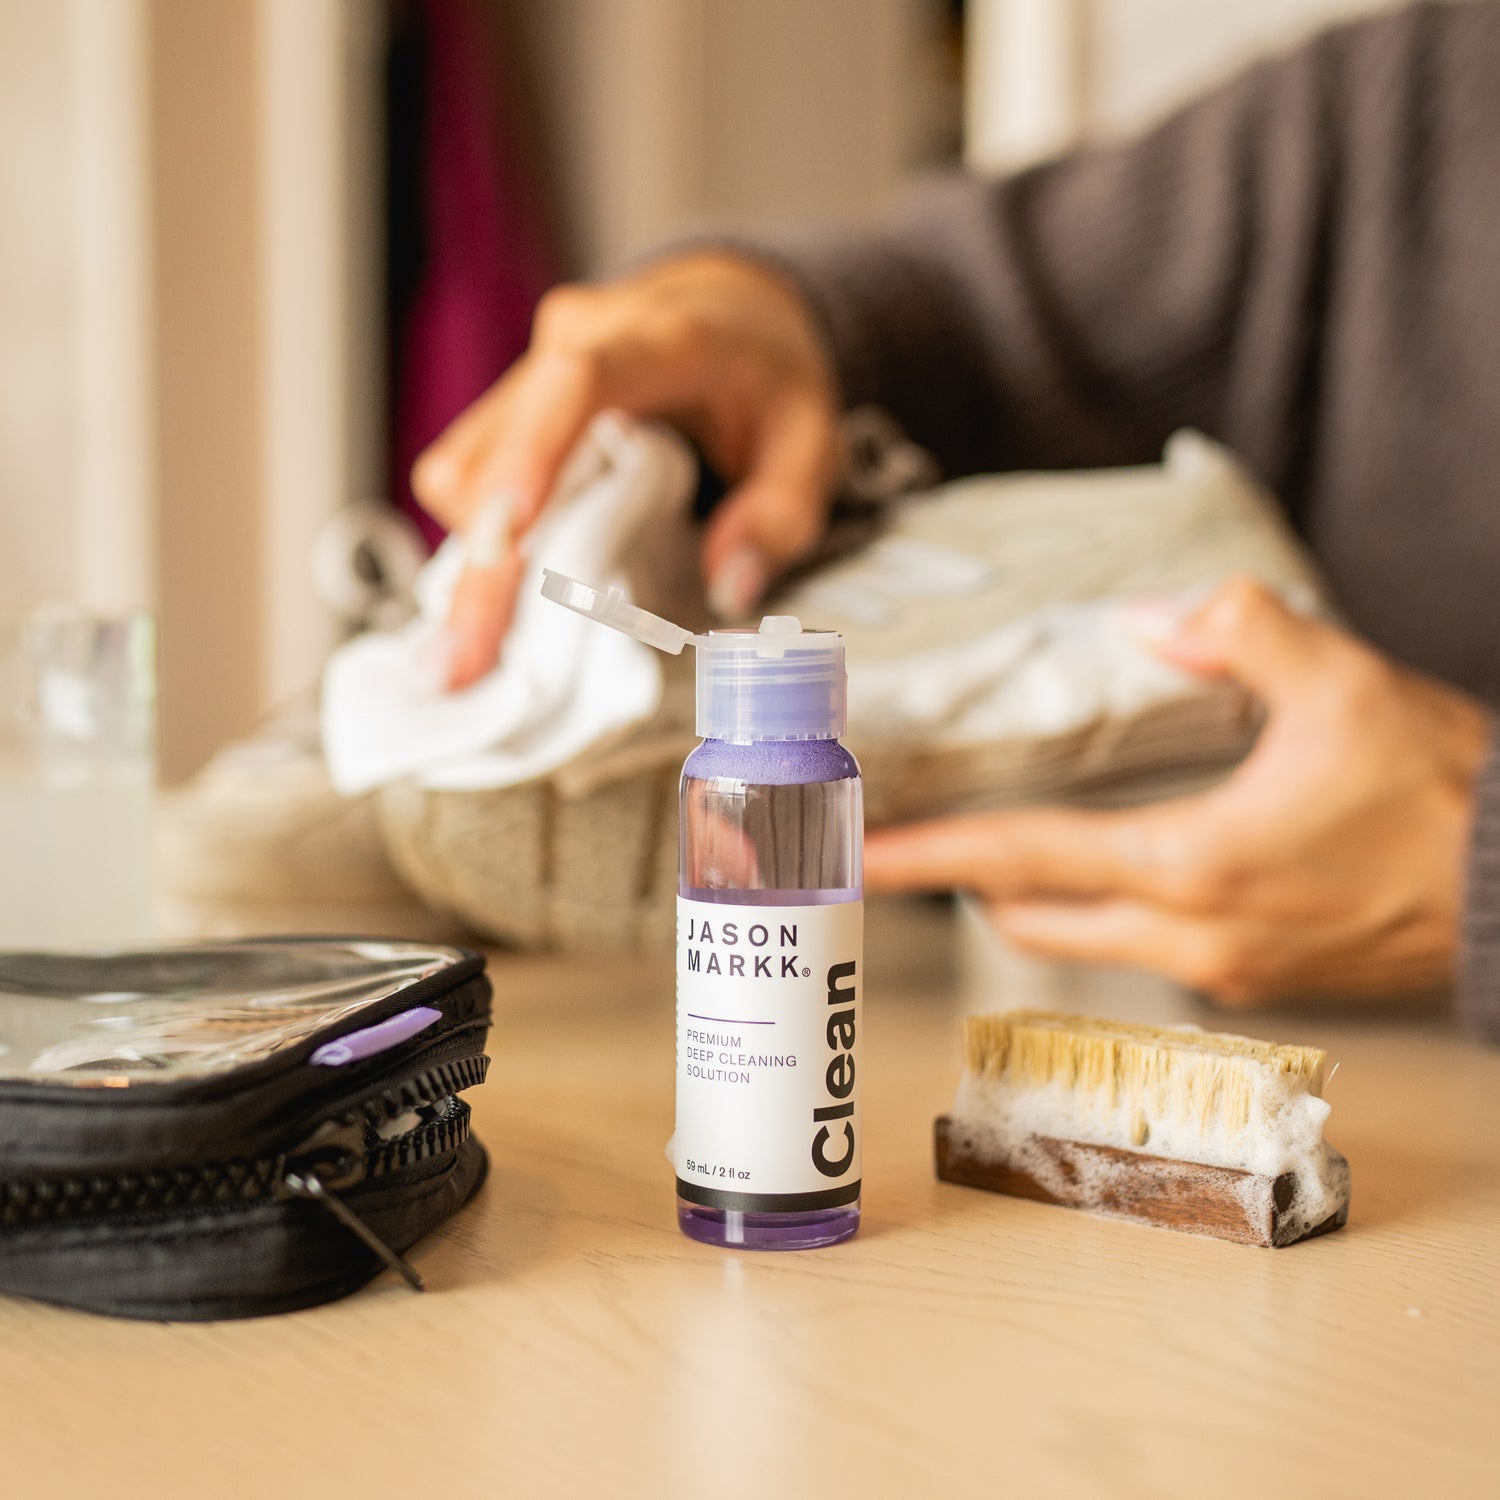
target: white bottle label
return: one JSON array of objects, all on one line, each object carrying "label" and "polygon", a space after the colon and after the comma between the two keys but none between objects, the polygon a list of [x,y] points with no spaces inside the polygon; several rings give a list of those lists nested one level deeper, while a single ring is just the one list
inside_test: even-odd
[{"label": "white bottle label", "polygon": [[679,1195],[707,1207],[784,1213],[840,1206],[855,1201],[860,1193],[862,1131],[859,1107],[863,902],[789,906],[729,905],[679,898],[677,954],[677,1061],[675,1163]]}]

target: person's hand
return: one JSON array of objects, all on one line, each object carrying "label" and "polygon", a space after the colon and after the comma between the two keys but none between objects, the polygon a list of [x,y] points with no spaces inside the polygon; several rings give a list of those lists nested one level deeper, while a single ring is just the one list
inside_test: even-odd
[{"label": "person's hand", "polygon": [[627,279],[596,286],[566,286],[550,292],[539,306],[530,349],[490,391],[457,419],[418,459],[411,478],[417,498],[443,525],[468,535],[470,557],[450,614],[449,686],[465,686],[493,666],[512,613],[523,567],[516,545],[537,518],[570,451],[593,417],[605,408],[670,420],[695,440],[715,469],[735,486],[706,527],[701,559],[711,607],[724,618],[741,618],[752,610],[775,575],[813,549],[823,531],[838,463],[835,383],[813,316],[793,288],[765,266],[727,254],[705,252],[660,262]]},{"label": "person's hand", "polygon": [[1453,973],[1475,779],[1487,750],[1492,727],[1482,707],[1456,690],[1399,667],[1343,631],[1292,613],[1261,585],[1235,580],[1184,619],[1164,610],[1137,612],[1140,633],[1166,658],[1195,672],[1231,674],[1263,701],[1269,715],[1251,754],[1223,784],[1202,794],[1128,811],[1027,810],[942,820],[872,834],[867,843],[867,887],[875,891],[969,888],[983,899],[1001,933],[1022,950],[1069,959],[1156,970],[1230,1005],[1289,995],[1373,995],[1416,991],[1447,980]]}]

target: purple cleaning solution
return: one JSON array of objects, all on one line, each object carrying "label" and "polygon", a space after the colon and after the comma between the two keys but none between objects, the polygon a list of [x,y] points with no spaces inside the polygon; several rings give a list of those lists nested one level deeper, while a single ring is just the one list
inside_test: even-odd
[{"label": "purple cleaning solution", "polygon": [[862,799],[857,763],[836,739],[705,741],[686,761],[681,786],[681,878],[678,911],[677,1121],[674,1140],[679,1224],[686,1234],[712,1244],[755,1249],[803,1249],[833,1244],[852,1235],[859,1225],[861,1128],[858,1088],[862,938]]},{"label": "purple cleaning solution", "polygon": [[672,1146],[679,1225],[690,1237],[728,1248],[796,1250],[831,1245],[856,1233],[860,1216],[862,1132],[858,1091],[863,980],[862,799],[858,765],[840,742],[846,719],[844,645],[836,632],[804,632],[792,617],[766,617],[758,629],[694,634],[633,606],[619,589],[598,590],[548,572],[542,587],[546,597],[668,652],[697,649],[697,730],[703,741],[683,766],[677,947],[676,1128]]}]

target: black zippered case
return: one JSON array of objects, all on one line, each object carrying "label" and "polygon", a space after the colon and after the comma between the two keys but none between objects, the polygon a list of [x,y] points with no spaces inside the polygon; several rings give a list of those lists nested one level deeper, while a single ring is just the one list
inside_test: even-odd
[{"label": "black zippered case", "polygon": [[462,1092],[484,1081],[491,992],[481,956],[458,948],[370,939],[292,938],[97,955],[0,953],[0,1292],[104,1313],[157,1320],[204,1320],[256,1316],[312,1306],[355,1292],[386,1266],[421,1284],[402,1254],[469,1200],[487,1171]]}]

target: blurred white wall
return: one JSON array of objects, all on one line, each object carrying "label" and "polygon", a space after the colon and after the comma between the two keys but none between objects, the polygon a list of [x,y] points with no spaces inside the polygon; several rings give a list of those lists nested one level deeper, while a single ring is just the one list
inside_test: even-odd
[{"label": "blurred white wall", "polygon": [[957,145],[958,82],[947,53],[946,6],[939,0],[504,0],[519,41],[536,71],[536,95],[551,150],[555,195],[572,266],[578,274],[596,275],[662,241],[710,223],[769,218],[848,219],[866,211],[897,187],[913,168]]},{"label": "blurred white wall", "polygon": [[1397,0],[1214,0],[1093,0],[1086,36],[1087,127],[1091,133],[1117,135],[1142,126],[1198,92],[1223,79],[1254,58],[1274,50],[1290,47],[1318,30],[1365,13],[1392,8]]},{"label": "blurred white wall", "polygon": [[383,3],[378,0],[147,0],[151,183],[157,591],[162,647],[162,764],[166,780],[181,779],[220,746],[315,687],[336,628],[313,586],[310,544],[322,520],[341,505],[383,489],[383,255],[380,198]]},{"label": "blurred white wall", "polygon": [[48,511],[71,486],[70,355],[74,311],[68,261],[57,250],[69,242],[71,203],[66,186],[72,145],[67,82],[67,17],[60,7],[30,5],[21,0],[0,2],[0,194],[6,228],[0,236],[0,495],[4,503],[5,542],[0,551],[0,607],[22,605],[71,585],[70,532],[60,536]]},{"label": "blurred white wall", "polygon": [[965,156],[970,165],[991,171],[1017,167],[1085,140],[1120,137],[1142,127],[1266,52],[1287,47],[1335,22],[1394,5],[1398,0],[967,0]]},{"label": "blurred white wall", "polygon": [[105,611],[146,604],[161,617],[161,754],[166,779],[177,780],[276,706],[315,683],[335,625],[314,594],[308,561],[311,537],[330,510],[383,489],[383,305],[380,188],[383,0],[0,0],[0,595],[0,612],[58,599]]},{"label": "blurred white wall", "polygon": [[143,539],[149,505],[150,445],[146,419],[147,299],[141,6],[134,0],[45,4],[0,0],[0,325],[0,609],[24,608],[48,598],[74,599],[103,611],[147,603],[151,592],[151,560]]}]

